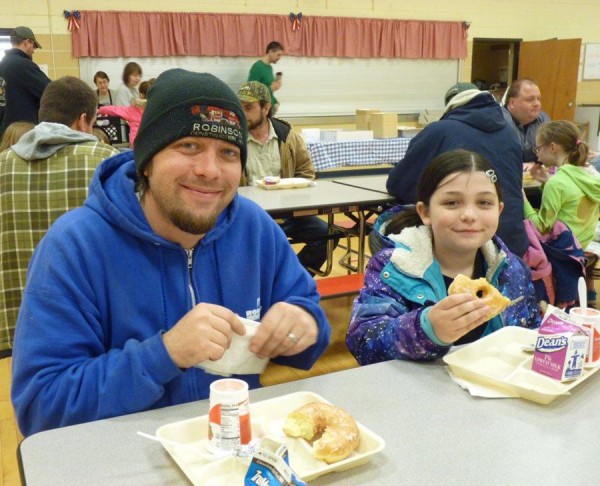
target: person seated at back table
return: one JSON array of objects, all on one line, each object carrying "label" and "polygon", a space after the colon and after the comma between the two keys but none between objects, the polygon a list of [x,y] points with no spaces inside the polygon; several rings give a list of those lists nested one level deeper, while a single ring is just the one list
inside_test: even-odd
[{"label": "person seated at back table", "polygon": [[[328,345],[331,328],[319,303],[315,282],[300,265],[289,243],[272,218],[256,204],[236,193],[246,160],[247,123],[237,95],[223,82],[210,74],[173,69],[160,74],[149,94],[135,148],[104,161],[94,175],[85,205],[59,218],[39,244],[30,264],[26,288],[17,324],[13,360],[12,400],[22,434],[208,398],[210,384],[221,378],[195,367],[200,363],[221,358],[230,345],[233,334],[245,335],[245,329],[238,316],[261,322],[248,348],[256,356],[272,358],[275,363],[309,370]],[[260,386],[259,375],[232,375],[246,381],[253,388]]]},{"label": "person seated at back table", "polygon": [[[567,225],[584,249],[593,241],[599,216],[600,198],[600,174],[587,162],[589,150],[587,144],[580,139],[580,132],[572,122],[564,120],[543,123],[537,131],[535,151],[543,166],[536,164],[529,170],[533,177],[544,184],[540,208],[536,211],[525,198],[524,210],[526,218],[532,221],[541,234],[549,233],[556,221],[560,220]],[[550,177],[543,167],[557,167],[556,174]]]},{"label": "person seated at back table", "polygon": [[[315,179],[315,169],[307,147],[301,136],[293,130],[289,123],[268,115],[271,107],[271,98],[267,86],[256,81],[251,81],[243,84],[238,92],[248,123],[249,132],[248,139],[248,163],[241,182],[242,186],[250,184],[267,176],[276,176],[284,178],[299,177]],[[285,219],[281,225],[286,235],[296,241],[302,241],[306,244],[298,254],[298,258],[303,266],[314,276],[327,259],[327,245],[329,233],[328,224],[316,215]],[[334,247],[338,245],[339,235],[335,234],[334,239]]]},{"label": "person seated at back table", "polygon": [[[416,207],[407,208],[392,218],[386,229],[389,238],[395,242],[395,248],[384,248],[370,259],[365,274],[365,284],[354,304],[346,339],[348,348],[362,366],[391,359],[426,361],[438,359],[447,353],[452,345],[472,342],[505,326],[539,327],[541,318],[529,269],[520,258],[513,254],[495,234],[503,207],[499,177],[489,162],[481,155],[464,150],[455,150],[438,155],[424,171],[418,184]],[[448,295],[447,289],[459,273],[474,279],[483,277],[511,301],[521,297],[525,299],[510,306],[496,316],[489,319],[490,309],[484,301],[468,293]]]},{"label": "person seated at back table", "polygon": [[93,81],[97,88],[96,93],[98,97],[98,107],[110,105],[114,105],[113,99],[116,99],[116,94],[109,88],[110,78],[105,72],[101,71],[97,71],[93,77]]},{"label": "person seated at back table", "polygon": [[156,79],[152,78],[141,83],[139,89],[139,98],[134,99],[131,106],[101,106],[98,110],[99,115],[110,115],[117,116],[128,122],[130,128],[129,139],[130,146],[133,148],[144,110],[148,91]]},{"label": "person seated at back table", "polygon": [[438,155],[451,150],[462,148],[481,154],[490,161],[500,181],[504,202],[504,209],[501,214],[498,234],[511,251],[520,257],[524,255],[529,245],[523,221],[523,196],[522,192],[523,176],[522,151],[521,144],[513,129],[504,118],[501,107],[489,92],[481,92],[471,83],[457,83],[450,88],[444,98],[446,109],[441,119],[428,125],[410,141],[405,157],[393,167],[388,176],[387,185],[387,192],[396,197],[401,204],[416,204],[416,188],[421,175],[432,159]]},{"label": "person seated at back table", "polygon": [[97,108],[97,96],[89,85],[78,78],[67,76],[49,83],[41,97],[39,115],[40,123],[23,135],[10,149],[0,154],[0,357],[10,355],[14,331],[30,259],[35,248],[53,222],[62,214],[81,205],[87,196],[89,182],[97,167],[104,159],[116,154],[118,150],[99,142],[92,134]]},{"label": "person seated at back table", "polygon": [[522,158],[523,162],[534,162],[538,159],[534,150],[537,131],[540,125],[550,120],[549,116],[541,110],[542,106],[540,89],[534,81],[529,79],[523,78],[513,82],[507,90],[504,96],[503,115],[518,136],[522,146],[523,154]]}]

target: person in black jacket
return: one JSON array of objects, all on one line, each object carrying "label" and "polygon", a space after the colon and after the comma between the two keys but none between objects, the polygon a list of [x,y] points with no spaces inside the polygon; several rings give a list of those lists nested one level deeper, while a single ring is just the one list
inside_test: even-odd
[{"label": "person in black jacket", "polygon": [[[0,128],[0,137],[11,123],[18,121],[28,121],[37,124],[40,101],[43,91],[51,81],[32,60],[34,50],[41,47],[31,29],[20,25],[11,31],[10,38],[12,48],[6,51],[4,59],[0,63],[0,90],[4,95],[3,113]],[[0,96],[0,106],[3,100]]]},{"label": "person in black jacket", "polygon": [[501,107],[489,92],[479,91],[476,86],[470,83],[458,83],[450,88],[445,97],[446,109],[441,119],[427,126],[411,140],[404,158],[394,166],[387,179],[387,192],[396,197],[401,204],[416,204],[416,186],[421,175],[430,162],[439,154],[461,148],[481,154],[491,162],[500,182],[505,206],[501,215],[497,233],[511,251],[520,257],[524,255],[529,245],[524,225],[522,182],[523,173],[522,156],[522,145],[513,128],[504,118]]}]

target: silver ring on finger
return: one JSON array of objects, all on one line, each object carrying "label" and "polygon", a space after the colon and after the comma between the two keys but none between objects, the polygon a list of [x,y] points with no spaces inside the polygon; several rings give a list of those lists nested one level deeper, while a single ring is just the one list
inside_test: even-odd
[{"label": "silver ring on finger", "polygon": [[296,336],[293,332],[288,332],[286,335],[287,339],[288,338],[295,344],[299,342],[300,338]]}]

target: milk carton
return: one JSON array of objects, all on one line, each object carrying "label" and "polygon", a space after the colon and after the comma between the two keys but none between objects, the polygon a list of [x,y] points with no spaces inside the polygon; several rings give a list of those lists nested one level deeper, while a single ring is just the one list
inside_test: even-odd
[{"label": "milk carton", "polygon": [[535,349],[532,366],[532,370],[562,382],[571,381],[580,377],[582,373],[588,345],[588,337],[584,330],[567,314],[561,310],[550,306],[539,329],[535,345]]}]

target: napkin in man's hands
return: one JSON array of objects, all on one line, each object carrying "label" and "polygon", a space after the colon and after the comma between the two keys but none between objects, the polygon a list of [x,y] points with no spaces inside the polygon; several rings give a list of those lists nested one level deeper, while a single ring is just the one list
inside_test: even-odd
[{"label": "napkin in man's hands", "polygon": [[249,351],[250,342],[261,322],[254,321],[240,317],[239,318],[244,325],[247,333],[243,336],[234,333],[232,339],[231,344],[220,359],[214,361],[208,360],[199,363],[196,367],[202,369],[208,373],[224,376],[251,374],[260,374],[265,370],[270,358],[259,358],[253,353]]}]

